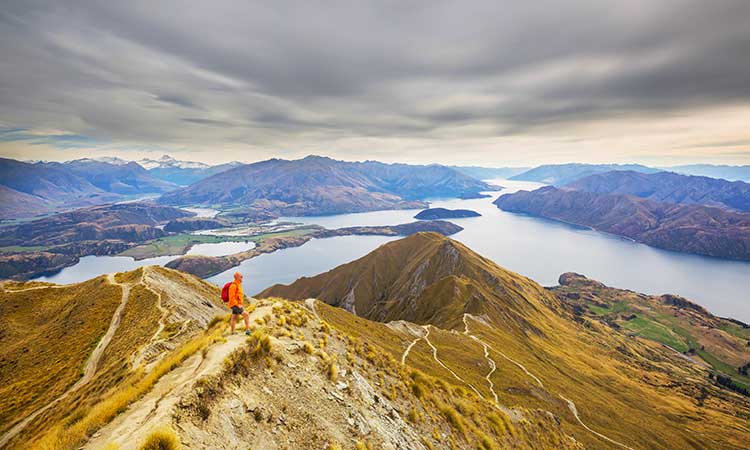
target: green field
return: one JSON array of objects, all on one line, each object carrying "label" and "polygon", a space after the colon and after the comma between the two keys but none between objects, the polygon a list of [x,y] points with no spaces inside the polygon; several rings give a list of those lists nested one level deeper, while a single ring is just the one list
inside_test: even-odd
[{"label": "green field", "polygon": [[646,318],[637,317],[628,321],[622,322],[622,326],[627,329],[634,332],[642,337],[656,341],[669,346],[681,352],[685,352],[689,349],[688,345],[683,338],[669,328],[662,324]]},{"label": "green field", "polygon": [[136,259],[142,259],[160,256],[181,255],[187,252],[192,245],[203,243],[216,243],[232,241],[245,241],[240,237],[232,237],[204,235],[179,234],[161,238],[129,249],[119,255],[124,256],[130,256]]}]

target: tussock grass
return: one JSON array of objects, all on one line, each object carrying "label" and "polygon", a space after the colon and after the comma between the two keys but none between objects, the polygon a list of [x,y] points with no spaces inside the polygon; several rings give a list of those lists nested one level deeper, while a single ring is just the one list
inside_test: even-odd
[{"label": "tussock grass", "polygon": [[165,427],[154,430],[145,440],[139,450],[179,450],[181,447],[181,443],[178,436],[176,434],[171,428]]},{"label": "tussock grass", "polygon": [[329,380],[335,383],[338,379],[339,370],[337,364],[332,361],[328,364],[327,373]]}]

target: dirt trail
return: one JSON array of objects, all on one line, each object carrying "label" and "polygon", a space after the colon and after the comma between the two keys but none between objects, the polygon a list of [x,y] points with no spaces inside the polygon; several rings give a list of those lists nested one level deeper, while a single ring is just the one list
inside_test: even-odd
[{"label": "dirt trail", "polygon": [[560,394],[558,394],[567,404],[569,409],[581,426],[583,426],[586,430],[607,441],[614,444],[630,450],[634,450],[633,448],[626,445],[618,441],[612,439],[590,428],[580,419],[578,411],[574,402],[568,399]]},{"label": "dirt trail", "polygon": [[467,382],[448,367],[438,358],[437,353],[437,348],[430,342],[429,337],[430,329],[431,325],[427,325],[423,327],[426,331],[426,334],[422,337],[425,341],[431,348],[433,352],[433,359],[442,367],[452,374],[454,378],[462,382],[468,386],[481,398],[484,396],[471,384]]},{"label": "dirt trail", "polygon": [[318,321],[322,321],[322,320],[318,314],[315,305],[316,299],[312,298],[309,298],[304,301],[305,305],[309,308]]},{"label": "dirt trail", "polygon": [[140,366],[149,348],[159,341],[164,339],[160,339],[157,337],[161,334],[165,327],[165,321],[169,312],[162,306],[162,297],[161,293],[157,292],[143,282],[144,288],[154,294],[157,298],[156,307],[161,313],[158,323],[158,326],[156,331],[147,344],[146,344],[133,356],[132,365],[134,368]]},{"label": "dirt trail", "polygon": [[405,366],[406,359],[409,353],[415,344],[423,338],[420,336],[410,343],[402,355],[401,360],[401,364]]},{"label": "dirt trail", "polygon": [[[117,444],[120,450],[137,449],[144,439],[153,429],[170,421],[171,412],[182,396],[192,390],[195,382],[200,378],[218,373],[222,369],[224,362],[229,355],[246,343],[247,337],[241,332],[227,337],[225,342],[218,342],[209,347],[204,356],[203,352],[198,352],[190,357],[181,365],[162,377],[144,397],[130,405],[127,410],[99,431],[83,448],[88,449],[100,449],[111,443]],[[250,315],[250,322],[272,312],[273,305],[257,307]]]},{"label": "dirt trail", "polygon": [[[540,379],[527,370],[522,364],[508,357],[503,353],[494,349],[480,339],[469,333],[469,329],[467,317],[477,320],[469,314],[464,314],[463,319],[465,327],[464,334],[481,343],[485,346],[485,355],[487,355],[487,348],[492,349],[509,361],[515,364],[525,372],[530,377],[536,381],[540,388],[544,388],[544,386]],[[633,450],[632,448],[626,445],[608,437],[590,428],[581,420],[575,403],[560,394],[558,394],[567,404],[569,409],[581,426],[591,433],[609,442],[628,449]]]},{"label": "dirt trail", "polygon": [[110,283],[121,287],[122,291],[122,296],[121,301],[114,313],[108,329],[91,354],[85,364],[82,377],[61,395],[43,407],[37,410],[28,416],[5,433],[0,440],[0,447],[3,447],[8,441],[14,437],[28,425],[32,421],[41,414],[93,379],[99,364],[102,358],[104,351],[111,341],[120,324],[124,310],[129,298],[130,290],[130,285],[118,283],[115,279],[114,274],[108,274],[107,279]]}]

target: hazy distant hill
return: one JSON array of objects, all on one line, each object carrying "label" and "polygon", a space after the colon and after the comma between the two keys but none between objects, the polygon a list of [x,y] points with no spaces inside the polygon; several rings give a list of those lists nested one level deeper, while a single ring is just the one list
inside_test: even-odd
[{"label": "hazy distant hill", "polygon": [[530,181],[553,185],[560,186],[570,183],[576,180],[593,174],[607,172],[615,170],[628,170],[646,173],[653,173],[660,170],[636,164],[591,164],[569,163],[571,164],[547,165],[539,166],[517,175],[511,177],[512,180],[525,181]]},{"label": "hazy distant hill", "polygon": [[567,188],[597,193],[609,193],[633,195],[639,197],[660,202],[680,204],[699,204],[719,207],[741,211],[750,211],[750,184],[739,181],[731,182],[725,180],[699,176],[688,176],[670,172],[661,172],[650,174],[628,171],[613,171],[600,174],[592,175],[578,180],[565,186]]},{"label": "hazy distant hill", "polygon": [[657,202],[623,194],[606,194],[559,188],[548,186],[532,191],[521,191],[500,196],[494,203],[503,210],[531,215],[589,227],[602,231],[624,236],[643,243],[664,249],[732,259],[750,260],[750,213],[738,213],[719,208],[692,204],[686,205]]},{"label": "hazy distant hill", "polygon": [[108,162],[88,158],[63,163],[53,162],[43,162],[29,163],[0,157],[0,194],[3,203],[0,209],[0,219],[4,220],[21,218],[68,209],[106,203],[146,194],[159,194],[177,188],[174,184],[157,179],[136,163],[113,159]]},{"label": "hazy distant hill", "polygon": [[58,208],[84,206],[121,199],[119,194],[108,192],[95,186],[84,177],[70,170],[62,164],[28,163],[10,159],[0,158],[0,184],[5,187],[0,193],[2,197],[2,219],[13,219],[48,212]]},{"label": "hazy distant hill", "polygon": [[426,206],[422,199],[433,196],[454,197],[475,197],[482,191],[492,189],[489,185],[444,166],[416,166],[401,164],[385,164],[372,161],[352,163],[315,156],[311,156],[298,160],[286,160],[274,159],[238,167],[198,182],[190,186],[164,195],[159,202],[175,205],[209,205],[242,206],[270,212],[279,215],[307,215],[345,213],[387,209],[418,208]]},{"label": "hazy distant hill", "polygon": [[238,166],[243,164],[238,162],[233,162],[211,166],[210,165],[198,162],[178,160],[168,155],[165,155],[156,160],[150,159],[144,159],[137,162],[148,170],[151,175],[162,180],[182,186],[186,186],[216,174]]},{"label": "hazy distant hill", "polygon": [[690,175],[704,176],[725,179],[731,181],[745,181],[750,182],[750,165],[737,166],[725,165],[699,164],[692,164],[690,165],[685,165],[668,167],[664,167],[664,170]]},{"label": "hazy distant hill", "polygon": [[486,180],[498,178],[509,178],[515,175],[528,171],[530,167],[510,167],[496,168],[476,166],[448,166],[479,180]]},{"label": "hazy distant hill", "polygon": [[148,171],[135,162],[127,162],[123,164],[115,164],[89,159],[81,159],[62,163],[46,163],[51,166],[59,165],[82,177],[95,186],[105,191],[126,195],[133,195],[165,192],[178,188],[175,184],[161,180],[155,177]]}]

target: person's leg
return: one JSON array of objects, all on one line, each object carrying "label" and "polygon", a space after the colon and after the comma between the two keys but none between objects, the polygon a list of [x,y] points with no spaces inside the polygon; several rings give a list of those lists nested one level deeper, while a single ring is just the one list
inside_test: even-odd
[{"label": "person's leg", "polygon": [[230,330],[232,334],[234,333],[235,329],[235,325],[236,317],[238,317],[234,314],[232,314],[230,320]]},{"label": "person's leg", "polygon": [[247,332],[249,329],[249,315],[247,311],[244,311],[243,314],[244,321],[246,330]]}]

